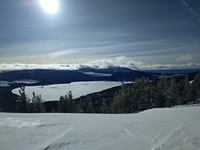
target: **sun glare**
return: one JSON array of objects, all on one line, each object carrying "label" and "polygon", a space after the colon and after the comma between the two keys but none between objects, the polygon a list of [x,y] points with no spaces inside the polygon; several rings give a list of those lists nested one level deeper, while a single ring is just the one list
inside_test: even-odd
[{"label": "sun glare", "polygon": [[58,11],[59,7],[59,3],[58,0],[40,0],[40,4],[44,11],[48,13],[49,14],[54,14]]}]

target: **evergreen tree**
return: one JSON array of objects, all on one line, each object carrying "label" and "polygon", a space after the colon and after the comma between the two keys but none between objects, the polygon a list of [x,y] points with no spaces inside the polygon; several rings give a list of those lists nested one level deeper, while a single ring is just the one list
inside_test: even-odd
[{"label": "evergreen tree", "polygon": [[189,81],[189,77],[188,76],[184,79],[186,80],[183,80],[183,88],[182,92],[181,103],[180,102],[181,105],[185,104],[189,104],[187,103],[191,102],[192,95],[192,91],[191,86]]},{"label": "evergreen tree", "polygon": [[102,102],[100,109],[100,112],[103,113],[109,113],[110,112],[110,108],[105,99],[103,99]]},{"label": "evergreen tree", "polygon": [[168,98],[169,100],[168,99],[169,105],[170,106],[172,106],[180,104],[180,86],[173,77],[170,81],[169,89],[167,90],[169,90],[168,94]]},{"label": "evergreen tree", "polygon": [[197,102],[198,94],[198,85],[195,81],[194,83],[194,79],[191,83],[190,81],[190,87],[191,89],[190,90],[191,94],[190,95],[191,97],[190,102],[195,103]]},{"label": "evergreen tree", "polygon": [[157,98],[157,102],[156,106],[158,107],[162,107],[169,106],[169,101],[168,103],[167,98],[168,91],[167,89],[168,83],[165,77],[165,74],[162,73],[160,77],[160,79],[157,84],[157,92],[156,96]]},{"label": "evergreen tree", "polygon": [[65,109],[66,105],[65,98],[64,96],[60,96],[60,98],[58,104],[58,112],[65,112],[66,108]]},{"label": "evergreen tree", "polygon": [[134,95],[135,93],[135,98],[134,98],[137,103],[137,106],[139,111],[144,110],[150,107],[149,104],[150,106],[149,97],[149,91],[150,93],[149,88],[148,79],[144,77],[138,79],[133,83],[133,87],[135,90]]},{"label": "evergreen tree", "polygon": [[94,109],[92,101],[90,97],[88,96],[83,100],[82,104],[82,108],[84,113],[94,113]]},{"label": "evergreen tree", "polygon": [[158,103],[157,90],[157,85],[154,84],[156,83],[152,83],[149,87],[149,100],[150,104],[149,102],[149,108],[155,108],[156,106],[157,101]]},{"label": "evergreen tree", "polygon": [[195,77],[193,81],[194,84],[196,84],[197,90],[200,90],[200,71]]},{"label": "evergreen tree", "polygon": [[68,112],[73,113],[75,112],[75,105],[74,100],[72,94],[72,93],[70,90],[68,93]]},{"label": "evergreen tree", "polygon": [[26,95],[25,90],[25,86],[22,86],[21,88],[20,86],[19,93],[20,94],[16,102],[16,111],[19,112],[25,113],[29,112],[30,108],[30,100]]},{"label": "evergreen tree", "polygon": [[82,107],[83,105],[82,106],[82,101],[81,101],[77,103],[75,108],[75,112],[78,113],[84,113],[84,111]]},{"label": "evergreen tree", "polygon": [[124,82],[123,84],[122,82],[121,91],[120,89],[118,93],[115,93],[111,106],[111,112],[114,113],[124,113],[125,111],[125,106],[126,104],[124,95],[125,97],[126,93]]},{"label": "evergreen tree", "polygon": [[115,93],[113,100],[111,104],[111,112],[114,113],[126,113],[133,112],[133,103],[132,94],[134,93],[130,92],[133,90],[130,88],[126,88],[123,82],[121,88],[117,93]]},{"label": "evergreen tree", "polygon": [[46,112],[45,108],[42,102],[42,98],[41,95],[37,95],[33,92],[32,102],[31,105],[32,103],[32,108],[31,112],[37,113]]},{"label": "evergreen tree", "polygon": [[58,112],[64,112],[71,113],[75,112],[75,105],[74,100],[72,94],[71,90],[70,92],[69,90],[68,94],[64,95],[66,96],[61,96],[58,103]]}]

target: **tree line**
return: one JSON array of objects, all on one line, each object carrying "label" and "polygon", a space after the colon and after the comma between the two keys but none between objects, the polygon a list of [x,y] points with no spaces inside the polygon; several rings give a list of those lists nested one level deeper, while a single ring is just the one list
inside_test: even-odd
[{"label": "tree line", "polygon": [[193,104],[198,102],[198,99],[200,87],[200,74],[199,74],[193,79],[195,80],[189,81],[188,75],[185,79],[184,79],[179,82],[177,82],[175,78],[168,79],[163,75],[161,76],[159,81],[155,83],[150,83],[149,84],[148,79],[144,78],[137,79],[132,85],[133,86],[126,87],[123,83],[121,90],[117,93],[115,95],[111,104],[111,112],[114,113],[130,113],[144,110],[153,108],[170,107],[177,105]]},{"label": "tree line", "polygon": [[[136,80],[131,84],[127,85],[127,84],[122,83],[121,88],[115,92],[114,96],[110,99],[103,98],[99,101],[95,100],[95,97],[87,96],[82,99],[74,99],[71,90],[66,95],[60,96],[59,100],[56,104],[57,106],[50,112],[75,113],[131,113],[153,108],[170,107],[177,105],[181,105],[193,103],[198,103],[198,100],[200,88],[200,72],[192,79],[194,80],[190,81],[188,76],[181,80],[177,81],[176,78],[167,78],[163,73],[160,77],[160,80],[156,82],[150,82],[147,78],[143,77]],[[46,112],[45,107],[41,95],[37,95],[33,92],[31,99],[27,97],[25,91],[25,87],[21,87],[19,91],[19,96],[16,102],[16,112],[20,112],[24,113],[27,112],[32,113]]]}]

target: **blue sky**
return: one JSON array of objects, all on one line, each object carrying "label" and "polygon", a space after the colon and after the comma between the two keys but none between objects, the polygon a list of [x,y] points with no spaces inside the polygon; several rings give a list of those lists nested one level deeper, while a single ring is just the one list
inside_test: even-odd
[{"label": "blue sky", "polygon": [[148,64],[174,64],[178,65],[187,64],[200,64],[200,1],[198,0],[107,0],[59,0],[59,11],[55,14],[47,14],[41,7],[38,0],[0,0],[0,63],[35,63],[39,64],[64,63],[83,63],[100,59],[109,58],[113,58],[121,56]]}]

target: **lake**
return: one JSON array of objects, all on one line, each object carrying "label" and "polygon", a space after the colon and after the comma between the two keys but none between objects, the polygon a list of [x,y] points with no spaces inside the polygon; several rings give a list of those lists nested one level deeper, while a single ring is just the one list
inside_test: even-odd
[{"label": "lake", "polygon": [[[57,84],[41,86],[26,86],[25,89],[26,95],[30,98],[32,98],[32,94],[34,91],[36,95],[41,95],[43,100],[46,101],[60,100],[59,99],[62,94],[63,95],[67,94],[71,90],[74,98],[78,98],[78,97],[96,92],[99,92],[103,90],[111,88],[116,86],[120,86],[121,84],[121,82],[102,81],[91,81],[89,82],[73,82],[69,84]],[[11,91],[15,94],[19,94],[19,88],[16,88]]]}]

